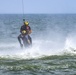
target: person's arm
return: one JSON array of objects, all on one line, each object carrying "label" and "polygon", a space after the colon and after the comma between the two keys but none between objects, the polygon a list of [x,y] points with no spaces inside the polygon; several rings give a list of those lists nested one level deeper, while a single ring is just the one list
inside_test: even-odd
[{"label": "person's arm", "polygon": [[32,32],[31,27],[29,27],[29,34],[33,33]]},{"label": "person's arm", "polygon": [[20,31],[22,34],[22,27],[21,25]]}]

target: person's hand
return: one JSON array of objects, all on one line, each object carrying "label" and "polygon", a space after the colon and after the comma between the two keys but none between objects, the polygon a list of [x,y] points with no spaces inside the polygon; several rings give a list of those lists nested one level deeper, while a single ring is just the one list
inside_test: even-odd
[{"label": "person's hand", "polygon": [[31,30],[27,33],[30,34],[32,33],[32,30]]}]

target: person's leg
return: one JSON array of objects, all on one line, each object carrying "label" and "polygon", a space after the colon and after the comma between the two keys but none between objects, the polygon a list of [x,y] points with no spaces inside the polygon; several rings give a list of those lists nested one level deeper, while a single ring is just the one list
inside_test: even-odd
[{"label": "person's leg", "polygon": [[31,46],[32,44],[32,39],[28,34],[28,38],[30,41]]},{"label": "person's leg", "polygon": [[22,49],[23,45],[21,42],[22,37],[21,34],[18,36],[18,40]]},{"label": "person's leg", "polygon": [[23,38],[23,43],[26,48],[29,46],[28,39],[28,35],[24,35]]}]

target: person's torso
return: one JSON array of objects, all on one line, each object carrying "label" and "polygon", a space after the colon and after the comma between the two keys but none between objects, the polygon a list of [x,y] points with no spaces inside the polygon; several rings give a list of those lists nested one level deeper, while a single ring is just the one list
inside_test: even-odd
[{"label": "person's torso", "polygon": [[28,26],[23,25],[21,28],[23,30],[30,30],[30,27]]},{"label": "person's torso", "polygon": [[21,28],[21,31],[25,30],[27,34],[28,34],[28,33],[30,29],[30,27],[28,26],[23,25]]}]

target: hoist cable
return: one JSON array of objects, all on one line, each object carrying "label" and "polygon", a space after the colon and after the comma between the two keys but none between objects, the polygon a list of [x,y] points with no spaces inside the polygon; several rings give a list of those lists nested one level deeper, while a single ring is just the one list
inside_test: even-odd
[{"label": "hoist cable", "polygon": [[22,15],[23,21],[25,21],[24,16],[24,1],[22,0]]}]

